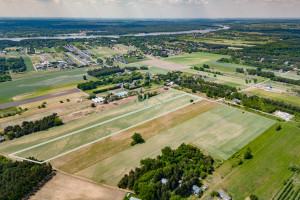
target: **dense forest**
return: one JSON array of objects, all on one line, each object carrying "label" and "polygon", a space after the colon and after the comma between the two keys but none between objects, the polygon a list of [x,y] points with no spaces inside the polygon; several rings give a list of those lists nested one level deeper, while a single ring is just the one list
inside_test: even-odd
[{"label": "dense forest", "polygon": [[[107,76],[98,77],[99,80],[95,81],[90,81],[83,83],[78,84],[77,87],[79,89],[83,90],[83,91],[87,90],[96,89],[98,86],[111,84],[126,83],[132,83],[132,81],[145,78],[144,77],[140,72],[138,72],[133,71],[128,74],[123,74],[119,76],[117,76],[113,74],[112,73],[111,76]],[[110,74],[109,72],[108,74]]]},{"label": "dense forest", "polygon": [[37,132],[44,130],[46,130],[52,127],[62,125],[62,120],[58,117],[56,113],[55,113],[51,115],[43,118],[43,119],[35,121],[29,121],[31,122],[25,121],[23,121],[21,127],[20,125],[10,126],[9,126],[5,128],[3,133],[0,133],[0,135],[5,135],[11,140],[15,138],[18,138],[32,133]]},{"label": "dense forest", "polygon": [[169,146],[162,149],[162,155],[157,156],[155,159],[148,158],[140,161],[140,167],[132,170],[121,179],[117,185],[121,188],[127,188],[133,190],[142,200],[165,200],[169,199],[173,196],[177,195],[183,198],[191,196],[193,191],[191,187],[196,186],[201,187],[202,184],[201,179],[205,179],[207,175],[212,173],[214,169],[213,167],[214,161],[211,156],[206,156],[198,149],[189,145],[183,144],[173,151]]},{"label": "dense forest", "polygon": [[[36,185],[52,172],[52,168],[50,164],[37,164],[30,162],[26,161],[20,162],[18,161],[14,162],[0,155],[0,200],[18,200],[22,198],[26,194],[32,190]],[[33,159],[35,158],[30,158]]]},{"label": "dense forest", "polygon": [[10,81],[11,80],[11,76],[9,75],[9,71],[11,71],[13,73],[23,72],[26,71],[26,66],[22,57],[18,58],[10,58],[0,57],[0,82]]}]

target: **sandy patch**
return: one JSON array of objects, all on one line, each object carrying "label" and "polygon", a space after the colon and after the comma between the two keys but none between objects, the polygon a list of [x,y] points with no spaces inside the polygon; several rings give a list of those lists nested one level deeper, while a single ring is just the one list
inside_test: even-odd
[{"label": "sandy patch", "polygon": [[105,186],[96,184],[76,177],[58,172],[56,176],[51,180],[40,190],[36,194],[29,199],[34,200],[39,200],[43,199],[52,200],[80,200],[84,199],[95,200],[121,200],[125,197],[126,192],[120,190]]}]

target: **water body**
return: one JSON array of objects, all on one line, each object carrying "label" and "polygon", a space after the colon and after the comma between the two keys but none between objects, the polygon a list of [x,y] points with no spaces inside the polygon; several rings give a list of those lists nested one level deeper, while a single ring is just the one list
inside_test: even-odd
[{"label": "water body", "polygon": [[226,30],[230,28],[231,27],[225,26],[220,27],[222,28],[214,29],[194,30],[187,31],[167,32],[163,32],[143,33],[132,34],[122,35],[98,35],[84,36],[80,35],[64,36],[44,37],[29,37],[9,38],[0,38],[0,41],[3,40],[17,41],[18,42],[23,40],[34,39],[62,39],[60,40],[67,39],[82,39],[101,38],[110,38],[117,39],[121,37],[133,37],[131,36],[138,37],[152,36],[165,35],[171,35],[182,34],[201,33],[206,33],[213,32],[221,30]]}]

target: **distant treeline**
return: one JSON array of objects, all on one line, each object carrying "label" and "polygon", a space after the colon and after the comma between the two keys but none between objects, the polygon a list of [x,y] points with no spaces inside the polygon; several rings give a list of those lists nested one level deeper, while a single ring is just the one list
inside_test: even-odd
[{"label": "distant treeline", "polygon": [[87,73],[91,76],[98,77],[105,76],[113,74],[120,72],[122,73],[126,70],[124,69],[119,68],[121,67],[116,66],[114,67],[103,67],[99,69],[89,70]]},{"label": "distant treeline", "polygon": [[51,115],[43,118],[43,119],[35,121],[29,121],[31,122],[25,121],[23,121],[21,127],[20,125],[10,126],[4,128],[4,132],[0,134],[2,135],[7,135],[7,137],[11,140],[15,138],[18,138],[32,133],[37,132],[44,130],[46,130],[52,127],[61,125],[63,124],[61,119],[58,117],[56,113],[55,113]]},{"label": "distant treeline", "polygon": [[278,76],[271,79],[274,81],[276,81],[286,83],[300,86],[300,80],[292,79],[282,77],[278,77]]},{"label": "distant treeline", "polygon": [[[52,168],[50,164],[38,164],[26,161],[20,162],[18,161],[14,162],[0,155],[0,200],[17,200],[22,199],[23,196],[32,190],[35,186],[52,172]],[[34,158],[29,158],[34,160]]]}]

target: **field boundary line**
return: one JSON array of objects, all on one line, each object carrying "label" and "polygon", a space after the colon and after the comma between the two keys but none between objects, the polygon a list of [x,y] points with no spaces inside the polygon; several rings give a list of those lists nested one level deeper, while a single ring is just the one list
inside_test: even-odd
[{"label": "field boundary line", "polygon": [[183,108],[187,106],[197,102],[203,100],[203,98],[196,96],[197,100],[171,110],[141,122],[134,125],[121,130],[93,141],[85,144],[73,149],[53,157],[43,161],[42,162],[24,158],[17,156],[14,155],[20,153],[21,153],[29,150],[58,140],[75,134],[101,125],[127,116],[147,109],[154,107],[173,100],[186,96],[194,96],[183,92],[184,94],[172,98],[162,102],[163,103],[160,102],[150,106],[134,111],[117,117],[85,128],[53,139],[24,149],[18,151],[8,155],[10,157],[28,161],[36,163],[41,164],[45,163],[62,156],[82,148],[90,145],[99,141],[103,140],[112,136],[140,125],[165,115]]}]

